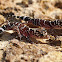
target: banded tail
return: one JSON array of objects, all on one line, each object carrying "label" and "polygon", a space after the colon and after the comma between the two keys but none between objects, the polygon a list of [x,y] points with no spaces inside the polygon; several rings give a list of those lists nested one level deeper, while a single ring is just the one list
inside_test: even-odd
[{"label": "banded tail", "polygon": [[27,21],[27,23],[32,23],[32,24],[37,26],[44,27],[46,29],[52,29],[50,28],[55,29],[62,29],[62,20],[56,19],[55,21],[51,21],[40,19],[31,18],[26,16],[20,16],[10,15],[13,17],[20,18],[22,20]]}]

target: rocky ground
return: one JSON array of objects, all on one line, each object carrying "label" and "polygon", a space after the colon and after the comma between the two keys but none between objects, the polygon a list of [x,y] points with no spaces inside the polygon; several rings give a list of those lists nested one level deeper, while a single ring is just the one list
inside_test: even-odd
[{"label": "rocky ground", "polygon": [[[62,62],[62,48],[60,47],[61,45],[62,36],[61,38],[62,32],[62,30],[47,30],[47,31],[50,36],[52,40],[46,39],[37,39],[33,40],[35,41],[35,43],[33,42],[32,44],[25,40],[21,40],[21,41],[17,39],[15,39],[15,34],[13,34],[9,32],[5,32],[1,34],[0,35],[0,62]],[[34,18],[38,18],[42,19],[40,18],[45,19],[52,20],[52,21],[56,19],[62,19],[62,0],[0,0],[0,24],[2,24],[4,22],[8,20],[12,22],[15,21],[21,22],[18,20],[20,19],[14,18],[14,19],[11,17],[7,17],[7,12],[10,16],[11,13],[14,13],[14,15],[24,16],[28,16]],[[58,38],[56,39],[55,40],[53,36],[50,35],[52,34],[57,35],[59,36],[59,40]],[[36,40],[40,40],[40,42],[36,43]]]}]

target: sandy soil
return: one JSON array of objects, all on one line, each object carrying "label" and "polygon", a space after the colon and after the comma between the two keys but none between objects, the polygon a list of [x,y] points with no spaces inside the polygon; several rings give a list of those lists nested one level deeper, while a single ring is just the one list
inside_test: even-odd
[{"label": "sandy soil", "polygon": [[[14,38],[16,38],[15,35],[16,37],[15,33],[5,32],[1,34],[0,35],[0,62],[62,62],[62,48],[60,47],[61,45],[62,36],[61,38],[62,32],[62,30],[56,30],[50,29],[52,30],[47,30],[48,35],[50,36],[51,40],[47,39],[39,39],[35,38],[32,43],[30,43],[25,39],[24,41],[24,37],[21,41],[17,39]],[[14,13],[14,15],[23,16],[28,16],[33,18],[37,18],[50,20],[54,21],[56,19],[62,19],[62,0],[0,0],[0,24],[1,24],[6,21],[9,20],[7,21],[13,22],[15,21],[20,22],[20,20],[16,18],[8,17],[7,14],[11,15],[11,13]],[[55,39],[55,37],[53,37],[56,36],[60,36]],[[36,40],[41,40],[37,42],[36,41]],[[53,36],[52,36],[53,34],[55,36]]]}]

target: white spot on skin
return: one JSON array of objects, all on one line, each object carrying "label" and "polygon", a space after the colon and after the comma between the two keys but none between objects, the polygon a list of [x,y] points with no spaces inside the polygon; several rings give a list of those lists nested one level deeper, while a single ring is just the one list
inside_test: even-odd
[{"label": "white spot on skin", "polygon": [[2,28],[0,28],[0,30],[2,30],[3,32],[6,31]]},{"label": "white spot on skin", "polygon": [[17,25],[18,36],[19,34],[20,39],[20,41],[22,36],[19,29]]},{"label": "white spot on skin", "polygon": [[8,24],[10,26],[11,26],[9,21]]},{"label": "white spot on skin", "polygon": [[57,25],[57,21],[58,21],[56,18],[56,23]]},{"label": "white spot on skin", "polygon": [[29,32],[30,30],[32,28],[29,28]]},{"label": "white spot on skin", "polygon": [[60,25],[60,21],[56,22],[58,23],[58,26],[62,26]]},{"label": "white spot on skin", "polygon": [[14,23],[17,24],[18,24],[18,22]]},{"label": "white spot on skin", "polygon": [[6,28],[5,24],[4,27]]},{"label": "white spot on skin", "polygon": [[22,28],[21,26],[21,30],[25,28],[26,26],[25,24]]},{"label": "white spot on skin", "polygon": [[47,20],[44,20],[44,24],[45,26],[45,21]]},{"label": "white spot on skin", "polygon": [[16,22],[14,26],[17,26],[18,24],[18,22]]},{"label": "white spot on skin", "polygon": [[28,28],[34,30],[34,34],[36,31],[36,30],[40,29],[38,28]]},{"label": "white spot on skin", "polygon": [[18,25],[18,28],[21,24],[20,22]]},{"label": "white spot on skin", "polygon": [[15,15],[12,15],[13,18]]},{"label": "white spot on skin", "polygon": [[49,22],[52,27],[51,21],[49,21]]},{"label": "white spot on skin", "polygon": [[28,16],[24,16],[23,20],[26,20],[24,19]]},{"label": "white spot on skin", "polygon": [[13,33],[15,32],[12,30],[7,30],[4,32]]}]

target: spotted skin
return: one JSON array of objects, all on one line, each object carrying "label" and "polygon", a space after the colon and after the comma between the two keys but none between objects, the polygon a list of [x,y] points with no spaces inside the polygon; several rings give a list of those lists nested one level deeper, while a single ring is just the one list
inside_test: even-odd
[{"label": "spotted skin", "polygon": [[7,24],[2,26],[0,29],[2,32],[6,30],[13,30],[18,33],[18,35],[20,39],[20,41],[23,36],[28,40],[30,41],[29,38],[31,37],[34,38],[32,37],[37,37],[38,39],[38,35],[40,39],[42,36],[43,36],[41,32],[42,31],[35,30],[34,28],[34,30],[28,27],[22,23],[16,22],[8,22]]}]

